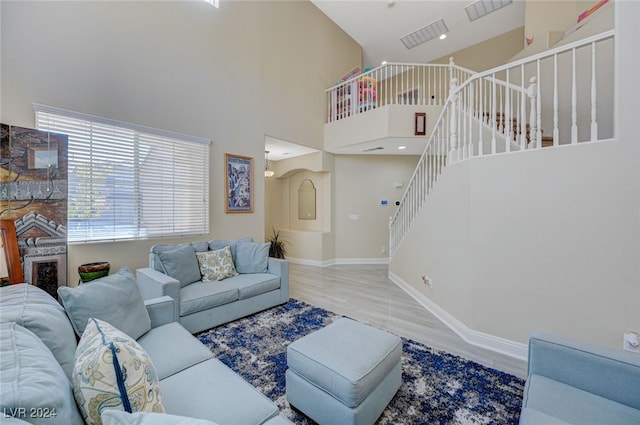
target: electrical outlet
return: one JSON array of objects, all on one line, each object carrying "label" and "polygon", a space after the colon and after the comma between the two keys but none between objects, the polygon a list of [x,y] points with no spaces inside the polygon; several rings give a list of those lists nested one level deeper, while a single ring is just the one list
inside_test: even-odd
[{"label": "electrical outlet", "polygon": [[640,342],[637,333],[632,332],[628,333],[625,333],[623,337],[623,348],[624,350],[640,354]]},{"label": "electrical outlet", "polygon": [[428,287],[433,288],[433,284],[432,279],[425,275],[421,275],[421,278],[424,284],[430,286]]}]

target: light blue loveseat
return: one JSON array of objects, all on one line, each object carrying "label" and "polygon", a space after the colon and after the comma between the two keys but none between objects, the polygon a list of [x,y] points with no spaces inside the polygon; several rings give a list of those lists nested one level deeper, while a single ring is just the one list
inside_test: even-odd
[{"label": "light blue loveseat", "polygon": [[640,425],[640,355],[619,350],[615,350],[570,340],[542,332],[536,332],[530,337],[528,372],[519,425]]},{"label": "light blue loveseat", "polygon": [[[289,298],[289,261],[268,257],[269,243],[255,243],[251,237],[229,240],[213,240],[171,245],[155,245],[150,248],[148,268],[137,269],[136,276],[141,293],[145,299],[168,296],[175,300],[176,314],[181,324],[193,334],[287,302]],[[237,275],[215,282],[203,281],[195,254],[222,249],[228,245]]]},{"label": "light blue loveseat", "polygon": [[[81,425],[85,423],[75,400],[71,378],[77,346],[76,328],[87,315],[117,322],[120,329],[134,335],[144,332],[136,340],[151,358],[160,387],[165,413],[118,414],[122,417],[105,421],[104,412],[101,408],[103,424],[206,425],[292,425],[290,421],[280,416],[277,406],[212,355],[209,350],[176,321],[173,299],[167,296],[143,302],[130,271],[121,271],[114,275],[82,285],[76,289],[67,287],[61,296],[65,307],[40,288],[26,284],[13,285],[0,288],[0,424],[17,424],[26,423],[50,425]],[[108,409],[115,405],[110,401]]]}]

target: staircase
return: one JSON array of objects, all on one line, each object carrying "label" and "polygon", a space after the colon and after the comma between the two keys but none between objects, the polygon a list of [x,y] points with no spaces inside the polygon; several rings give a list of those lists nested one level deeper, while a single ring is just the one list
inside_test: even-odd
[{"label": "staircase", "polygon": [[394,216],[390,220],[390,258],[394,256],[417,215],[421,211],[440,176],[449,165],[479,157],[534,151],[544,148],[570,147],[582,143],[591,143],[613,139],[613,51],[614,31],[612,30],[480,73],[472,74],[462,82],[454,72],[454,65],[450,64],[449,94],[437,122]]}]

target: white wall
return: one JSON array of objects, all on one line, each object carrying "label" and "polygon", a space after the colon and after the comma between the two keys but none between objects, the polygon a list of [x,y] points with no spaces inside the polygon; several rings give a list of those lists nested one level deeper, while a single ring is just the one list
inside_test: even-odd
[{"label": "white wall", "polygon": [[[200,238],[224,238],[248,235],[261,240],[264,234],[264,180],[259,177],[264,164],[264,134],[273,134],[288,140],[304,140],[310,147],[321,148],[326,110],[325,88],[331,86],[339,76],[361,62],[361,48],[309,1],[222,1],[219,10],[201,1],[149,2],[1,1],[2,31],[1,122],[26,127],[34,127],[33,101],[135,123],[212,139],[211,158],[211,233]],[[256,173],[253,214],[224,214],[224,159],[225,152],[253,156]],[[126,264],[133,268],[146,266],[148,246],[160,240],[70,246],[68,270],[75,270],[79,264],[100,260],[111,261],[113,269]]]},{"label": "white wall", "polygon": [[[640,282],[640,173],[636,123],[640,110],[640,92],[634,78],[640,63],[635,47],[640,31],[633,17],[640,14],[640,4],[633,2],[616,2],[616,141],[472,159],[445,169],[435,194],[430,200],[391,264],[391,271],[414,290],[466,325],[469,330],[525,344],[532,329],[542,329],[565,336],[619,348],[625,331],[640,329]],[[419,274],[430,274],[434,281],[433,289],[420,284]]]}]

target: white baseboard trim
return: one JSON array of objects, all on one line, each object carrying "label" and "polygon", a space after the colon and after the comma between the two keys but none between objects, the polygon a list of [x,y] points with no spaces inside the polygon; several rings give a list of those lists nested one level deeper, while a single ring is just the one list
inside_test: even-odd
[{"label": "white baseboard trim", "polygon": [[319,260],[299,259],[301,258],[286,257],[286,258],[289,262],[290,263],[294,264],[307,265],[319,267],[323,267],[327,266],[326,262],[324,262]]},{"label": "white baseboard trim", "polygon": [[466,342],[473,345],[486,349],[520,360],[528,361],[528,346],[524,344],[474,330],[470,328],[423,294],[418,291],[411,285],[392,272],[389,272],[389,278],[422,306],[435,316]]},{"label": "white baseboard trim", "polygon": [[387,257],[383,258],[349,258],[325,260],[326,261],[304,259],[287,257],[287,260],[291,263],[321,267],[325,267],[335,265],[389,265],[389,260]]}]

